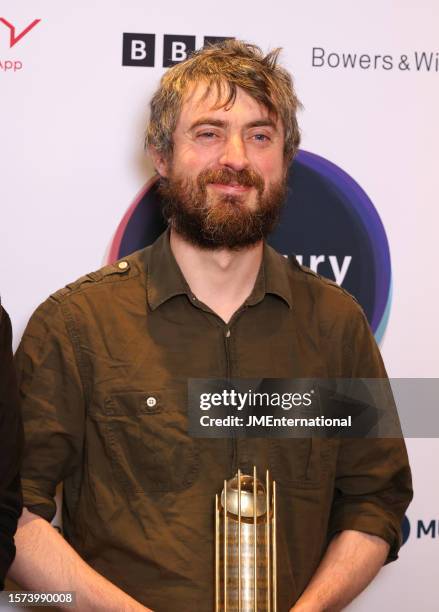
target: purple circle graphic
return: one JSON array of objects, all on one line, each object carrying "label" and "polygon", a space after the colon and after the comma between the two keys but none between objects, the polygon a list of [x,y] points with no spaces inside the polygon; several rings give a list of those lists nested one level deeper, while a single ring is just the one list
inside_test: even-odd
[{"label": "purple circle graphic", "polygon": [[[283,208],[279,224],[267,240],[279,252],[286,255],[297,254],[302,262],[322,275],[338,282],[348,291],[353,294],[362,306],[378,341],[382,338],[388,318],[391,301],[391,265],[388,241],[382,222],[371,200],[357,182],[338,166],[323,157],[301,150],[289,168],[287,197]],[[157,190],[157,178],[153,177],[142,189],[126,212],[115,233],[109,249],[107,261],[112,262],[152,243],[164,230],[166,226],[161,214],[161,202]]]},{"label": "purple circle graphic", "polygon": [[391,297],[391,265],[389,245],[383,224],[371,200],[357,182],[338,166],[322,157],[306,151],[299,151],[297,161],[317,172],[328,181],[329,185],[338,191],[339,199],[341,203],[353,217],[357,217],[357,221],[364,227],[371,244],[370,254],[372,258],[370,264],[373,269],[375,281],[373,290],[374,296],[374,306],[372,314],[369,318],[370,324],[378,339],[382,337],[387,320]]}]

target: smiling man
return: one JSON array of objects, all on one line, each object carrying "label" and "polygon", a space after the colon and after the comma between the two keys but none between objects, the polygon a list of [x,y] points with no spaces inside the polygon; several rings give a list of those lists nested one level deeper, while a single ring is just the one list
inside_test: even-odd
[{"label": "smiling man", "polygon": [[[277,51],[264,56],[258,48],[237,40],[199,51],[167,72],[152,100],[146,142],[160,178],[160,189],[169,228],[152,246],[82,278],[51,296],[34,314],[23,337],[17,356],[27,443],[22,479],[26,511],[19,530],[13,574],[19,583],[31,589],[76,591],[78,610],[140,610],[201,612],[213,610],[214,521],[213,498],[238,469],[248,474],[255,464],[260,474],[268,468],[278,484],[278,611],[340,610],[366,586],[384,563],[396,559],[401,540],[400,523],[412,495],[409,464],[403,440],[271,439],[197,439],[189,437],[186,400],[188,378],[228,378],[385,377],[384,366],[362,310],[345,291],[273,251],[264,241],[277,221],[285,193],[286,173],[300,142],[296,114],[299,105],[289,74],[277,64]],[[54,490],[62,481],[64,540],[48,523],[55,514]]]},{"label": "smiling man", "polygon": [[256,244],[272,230],[285,197],[285,179],[286,169],[283,147],[284,139],[282,123],[278,117],[275,122],[268,110],[241,89],[237,89],[231,108],[223,105],[226,94],[219,82],[216,87],[202,82],[187,96],[174,132],[174,151],[171,159],[157,152],[153,144],[151,150],[162,179],[161,192],[168,204],[166,213],[173,221],[174,230],[191,244],[207,249],[231,249],[235,251]]}]

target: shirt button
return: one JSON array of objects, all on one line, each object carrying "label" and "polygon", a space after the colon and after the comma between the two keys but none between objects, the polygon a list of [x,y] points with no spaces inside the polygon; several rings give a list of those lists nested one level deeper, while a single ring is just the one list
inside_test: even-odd
[{"label": "shirt button", "polygon": [[124,261],[122,261],[118,263],[118,265],[119,269],[123,270],[127,268],[128,266],[128,262]]},{"label": "shirt button", "polygon": [[229,338],[231,334],[230,329],[228,329],[225,335],[227,339],[228,338]]},{"label": "shirt button", "polygon": [[147,406],[150,407],[155,407],[157,403],[157,399],[155,397],[151,396],[149,396],[146,401]]}]

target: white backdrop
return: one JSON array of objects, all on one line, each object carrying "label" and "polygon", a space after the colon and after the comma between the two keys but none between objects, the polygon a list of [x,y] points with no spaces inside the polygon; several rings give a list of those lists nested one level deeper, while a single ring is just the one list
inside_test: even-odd
[{"label": "white backdrop", "polygon": [[[0,19],[0,203],[0,293],[13,320],[16,344],[32,311],[50,293],[88,271],[100,267],[113,234],[124,213],[153,170],[142,149],[148,100],[162,73],[163,34],[196,35],[197,47],[202,46],[204,35],[233,36],[255,42],[265,50],[282,45],[283,63],[293,74],[304,109],[300,116],[304,149],[321,155],[343,168],[365,189],[381,216],[389,241],[392,260],[393,298],[388,327],[381,348],[391,377],[437,377],[439,372],[437,308],[439,282],[436,270],[439,178],[437,145],[439,137],[438,3],[434,0],[334,1],[318,0],[308,3],[295,1],[224,0],[218,6],[193,0],[158,2],[103,0],[69,2],[44,0],[0,1],[0,16],[16,28],[15,38],[35,19],[42,20],[11,47],[10,28]],[[398,609],[431,611],[439,609],[435,586],[439,579],[439,490],[438,486],[439,442],[425,440],[407,440],[414,475],[415,499],[408,511],[412,531],[397,563],[385,568],[375,582],[349,609],[359,611]],[[122,67],[122,32],[151,33],[156,34],[156,67]],[[376,68],[312,66],[312,47],[324,48],[326,53],[364,54],[379,55]],[[415,52],[433,59],[429,69],[416,69]],[[419,520],[426,526],[434,520],[435,529],[416,537]],[[410,70],[399,69],[400,55],[408,55]],[[392,56],[393,69],[385,69],[383,55]]]}]

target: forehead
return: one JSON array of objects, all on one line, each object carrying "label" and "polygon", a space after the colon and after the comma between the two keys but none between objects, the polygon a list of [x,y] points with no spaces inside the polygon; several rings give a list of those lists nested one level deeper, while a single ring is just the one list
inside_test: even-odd
[{"label": "forehead", "polygon": [[226,83],[219,88],[216,84],[209,85],[204,82],[191,85],[183,97],[179,118],[176,126],[181,126],[186,127],[201,117],[219,117],[225,120],[241,120],[245,122],[267,119],[277,122],[280,120],[272,116],[266,107],[253,98],[238,86],[236,92],[236,97],[233,103],[226,104],[229,94],[229,89]]}]

